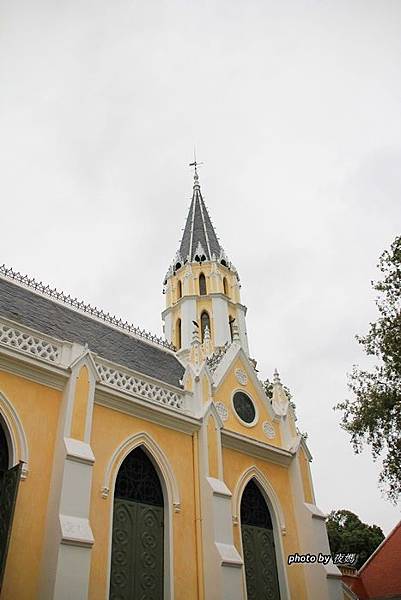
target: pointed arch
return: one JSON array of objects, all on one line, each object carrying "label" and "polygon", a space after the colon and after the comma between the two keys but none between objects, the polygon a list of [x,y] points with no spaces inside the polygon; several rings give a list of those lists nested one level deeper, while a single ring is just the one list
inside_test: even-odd
[{"label": "pointed arch", "polygon": [[199,278],[199,294],[202,295],[207,295],[207,291],[206,280],[205,275],[202,273],[200,273]]},{"label": "pointed arch", "polygon": [[177,300],[179,300],[182,296],[182,283],[180,279],[179,279],[177,283]]},{"label": "pointed arch", "polygon": [[210,319],[209,315],[207,311],[203,311],[201,315],[201,338],[202,342],[204,341],[204,337],[206,328],[207,327],[210,334]]},{"label": "pointed arch", "polygon": [[235,318],[230,315],[228,321],[229,321],[229,325],[231,341],[235,340],[234,339],[234,326]]},{"label": "pointed arch", "polygon": [[122,463],[128,454],[138,446],[142,446],[147,452],[149,456],[154,463],[156,468],[165,484],[167,493],[167,500],[177,513],[180,509],[180,500],[179,487],[171,466],[167,458],[162,450],[146,432],[141,432],[128,437],[120,445],[114,452],[107,465],[104,477],[102,492],[102,497],[107,498],[111,489],[114,489],[115,480],[119,469]]},{"label": "pointed arch", "polygon": [[228,291],[228,287],[227,278],[225,277],[223,277],[223,293],[227,296],[229,296]]},{"label": "pointed arch", "polygon": [[107,465],[103,481],[102,496],[106,500],[110,495],[109,540],[107,578],[107,589],[110,589],[111,560],[112,556],[113,512],[115,484],[120,467],[127,456],[134,450],[139,447],[144,450],[152,462],[159,477],[163,493],[165,514],[164,519],[165,527],[164,550],[165,565],[164,576],[164,600],[171,600],[174,596],[174,585],[173,562],[174,558],[173,535],[173,512],[180,512],[180,497],[178,484],[171,466],[164,452],[152,438],[145,432],[140,432],[127,438],[116,448]]},{"label": "pointed arch", "polygon": [[181,320],[182,319],[178,318],[176,324],[176,346],[177,350],[180,350],[181,349],[182,341],[182,325]]},{"label": "pointed arch", "polygon": [[9,466],[10,468],[20,462],[24,463],[22,468],[21,479],[26,479],[28,474],[29,460],[29,451],[27,439],[22,422],[16,410],[6,396],[0,391],[0,421],[3,428],[8,445],[9,455]]},{"label": "pointed arch", "polygon": [[[285,555],[282,541],[282,537],[286,534],[286,528],[284,514],[279,500],[273,488],[268,480],[262,472],[255,466],[250,466],[240,477],[235,487],[232,499],[234,525],[241,527],[241,504],[243,492],[250,481],[252,480],[257,484],[262,495],[265,501],[271,517],[276,550],[277,566],[281,600],[289,600],[290,596],[287,576]],[[243,570],[243,586],[246,598],[246,589],[245,570]],[[240,534],[239,538],[241,556],[243,556],[242,538]]]},{"label": "pointed arch", "polygon": [[234,522],[238,523],[240,516],[240,507],[243,491],[251,479],[255,479],[261,489],[264,496],[267,502],[268,508],[276,515],[277,523],[282,535],[286,535],[286,527],[283,510],[276,494],[272,486],[264,475],[256,466],[250,467],[242,474],[237,483],[232,497]]}]

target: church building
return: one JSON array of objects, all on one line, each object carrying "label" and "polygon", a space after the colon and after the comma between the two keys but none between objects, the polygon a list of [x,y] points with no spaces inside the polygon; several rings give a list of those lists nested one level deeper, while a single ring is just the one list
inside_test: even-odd
[{"label": "church building", "polygon": [[195,165],[193,195],[181,242],[164,280],[163,339],[3,266],[0,275],[0,600],[343,600],[341,574],[333,563],[313,562],[316,555],[330,555],[324,515],[316,505],[310,470],[311,456],[304,437],[298,432],[294,410],[276,371],[269,391],[259,378],[255,360],[250,356],[246,323],[246,307],[241,303],[239,274],[220,244],[204,202]]}]

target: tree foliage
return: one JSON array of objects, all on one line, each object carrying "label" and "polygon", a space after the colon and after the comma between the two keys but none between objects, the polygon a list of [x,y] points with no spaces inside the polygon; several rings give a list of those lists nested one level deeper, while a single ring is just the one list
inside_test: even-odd
[{"label": "tree foliage", "polygon": [[[266,394],[269,399],[272,399],[273,395],[273,382],[272,382],[267,378],[266,380],[262,382],[262,384],[264,388]],[[283,385],[283,388],[288,398],[289,402],[291,402],[292,396],[291,392],[287,386]]]},{"label": "tree foliage", "polygon": [[378,294],[376,301],[379,313],[378,321],[371,323],[367,336],[357,336],[358,343],[363,344],[366,354],[377,357],[377,365],[370,371],[354,367],[349,377],[349,387],[355,398],[339,403],[335,408],[343,411],[341,426],[351,434],[351,442],[356,452],[360,452],[364,444],[370,444],[373,458],[377,459],[380,454],[383,458],[383,467],[380,477],[380,483],[390,500],[395,502],[401,496],[401,235],[395,239],[389,251],[383,252],[378,266],[383,274],[383,280],[371,283]]},{"label": "tree foliage", "polygon": [[332,511],[328,516],[326,522],[331,552],[334,553],[354,553],[358,555],[358,559],[355,566],[358,570],[379,545],[385,537],[381,528],[375,525],[368,525],[362,522],[357,515],[347,510]]}]

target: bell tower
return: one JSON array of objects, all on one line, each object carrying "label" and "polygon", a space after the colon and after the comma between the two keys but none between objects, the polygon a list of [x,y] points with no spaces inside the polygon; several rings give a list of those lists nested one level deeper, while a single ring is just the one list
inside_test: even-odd
[{"label": "bell tower", "polygon": [[162,314],[166,339],[175,345],[176,349],[184,354],[189,350],[195,329],[198,333],[200,340],[210,353],[232,341],[233,337],[238,338],[245,352],[249,356],[245,317],[247,308],[240,302],[240,285],[238,273],[221,246],[217,237],[202,196],[195,161],[193,195],[180,246],[169,268],[164,281],[164,292],[166,296],[166,307]]}]

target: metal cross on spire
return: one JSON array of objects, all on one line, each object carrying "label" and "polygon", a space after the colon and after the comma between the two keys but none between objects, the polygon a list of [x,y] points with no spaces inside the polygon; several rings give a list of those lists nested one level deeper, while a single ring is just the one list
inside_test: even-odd
[{"label": "metal cross on spire", "polygon": [[204,164],[203,162],[198,162],[196,159],[196,149],[194,146],[194,161],[189,164],[190,167],[194,167],[194,180],[198,181],[197,180],[198,178],[197,167]]}]

